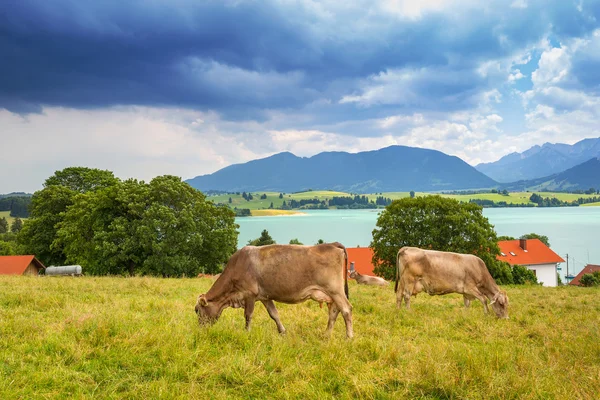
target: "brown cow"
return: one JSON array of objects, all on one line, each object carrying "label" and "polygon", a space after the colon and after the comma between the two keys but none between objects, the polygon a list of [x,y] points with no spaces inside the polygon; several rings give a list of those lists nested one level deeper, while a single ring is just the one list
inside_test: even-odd
[{"label": "brown cow", "polygon": [[403,247],[398,252],[395,290],[397,298],[397,306],[400,307],[404,298],[406,308],[410,308],[410,296],[416,296],[421,290],[431,295],[441,295],[451,293],[463,294],[465,307],[469,307],[471,300],[478,299],[483,303],[485,313],[489,313],[487,303],[488,298],[498,318],[508,318],[508,298],[505,292],[499,289],[484,263],[479,257],[472,255],[428,250],[412,247]]},{"label": "brown cow", "polygon": [[279,319],[278,312],[273,301],[291,304],[296,304],[310,299],[328,304],[329,312],[327,332],[330,333],[340,311],[345,321],[347,338],[351,338],[353,334],[351,305],[348,300],[347,269],[347,252],[343,245],[338,242],[313,246],[287,245],[247,246],[239,250],[231,257],[221,275],[206,294],[200,294],[195,308],[200,325],[215,322],[226,307],[245,308],[246,327],[249,331],[255,302],[260,301],[264,304],[270,316],[275,322],[280,333],[285,333],[285,329]]},{"label": "brown cow", "polygon": [[370,285],[379,286],[387,286],[390,284],[385,279],[378,277],[360,274],[357,270],[351,270],[349,274],[350,278],[356,280],[358,284]]}]

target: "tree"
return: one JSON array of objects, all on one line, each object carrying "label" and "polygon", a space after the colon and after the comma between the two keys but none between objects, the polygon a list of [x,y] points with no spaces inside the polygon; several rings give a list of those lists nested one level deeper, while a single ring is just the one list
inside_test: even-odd
[{"label": "tree", "polygon": [[271,209],[275,208],[274,207],[274,206],[273,202],[271,202],[268,208]]},{"label": "tree", "polygon": [[266,194],[262,194],[260,197],[261,200],[267,199],[267,195]]},{"label": "tree", "polygon": [[520,239],[538,239],[543,242],[546,246],[550,247],[550,245],[548,237],[544,235],[540,235],[535,233],[528,233],[530,234],[525,234],[520,237]]},{"label": "tree", "polygon": [[228,202],[230,205],[232,203],[232,199],[233,198],[229,197]]},{"label": "tree", "polygon": [[302,243],[296,238],[290,240],[289,244],[296,245],[303,245],[303,243]]},{"label": "tree", "polygon": [[18,242],[22,247],[25,254],[33,254],[46,265],[59,265],[66,263],[66,257],[59,245],[52,245],[56,238],[57,224],[62,221],[64,211],[70,206],[77,195],[109,187],[120,181],[111,172],[81,167],[71,167],[57,172],[46,180],[43,189],[34,193],[31,199],[30,218],[23,228],[18,237]]},{"label": "tree", "polygon": [[17,218],[14,219],[12,224],[11,225],[11,232],[14,233],[18,233],[22,230],[23,226],[23,223],[21,219],[17,217]]},{"label": "tree", "polygon": [[373,239],[370,245],[374,252],[373,261],[376,274],[390,280],[395,279],[397,251],[404,246],[413,246],[421,248],[478,255],[484,262],[498,284],[513,282],[509,264],[497,262],[496,256],[500,254],[496,234],[492,226],[482,213],[482,207],[471,203],[460,203],[456,200],[435,195],[415,198],[405,198],[393,201],[379,216],[375,228],[372,233]]},{"label": "tree", "polygon": [[580,285],[586,287],[600,286],[600,272],[598,271],[593,272],[595,273],[588,273],[583,275],[580,280]]},{"label": "tree", "polygon": [[511,236],[504,235],[502,236],[498,236],[497,240],[500,241],[516,240],[517,239]]},{"label": "tree", "polygon": [[316,245],[323,244],[325,243],[323,239],[317,239],[319,240],[315,243]]},{"label": "tree", "polygon": [[0,234],[7,233],[9,230],[9,225],[5,217],[1,217],[3,218],[0,218]]},{"label": "tree", "polygon": [[280,193],[279,195],[279,199],[282,199],[283,197],[283,193]]},{"label": "tree", "polygon": [[0,240],[0,256],[16,255],[17,253],[15,247],[15,243],[13,242],[4,241]]},{"label": "tree", "polygon": [[413,198],[415,197],[415,192],[414,191],[410,191],[410,197]]},{"label": "tree", "polygon": [[129,180],[95,192],[89,192],[76,197],[64,216],[64,220],[58,224],[57,238],[52,246],[63,248],[69,262],[81,264],[89,273],[100,275],[106,274],[155,275],[167,277],[184,276],[196,276],[199,272],[216,273],[237,248],[237,236],[234,212],[225,206],[218,206],[207,200],[205,196],[177,177],[171,176],[160,176],[147,183]]},{"label": "tree", "polygon": [[521,265],[514,265],[512,268],[513,283],[518,285],[527,284],[538,284],[537,278],[534,272]]},{"label": "tree", "polygon": [[266,229],[265,229],[261,232],[261,236],[256,239],[248,241],[248,245],[259,246],[274,244],[276,243],[275,241],[270,235]]}]

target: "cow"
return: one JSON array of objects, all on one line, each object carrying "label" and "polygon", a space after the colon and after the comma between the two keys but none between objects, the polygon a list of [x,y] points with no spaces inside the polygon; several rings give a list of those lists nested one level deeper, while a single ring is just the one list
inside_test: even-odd
[{"label": "cow", "polygon": [[422,291],[432,295],[441,295],[451,293],[458,293],[463,295],[465,307],[469,307],[471,300],[477,299],[482,302],[485,314],[489,312],[487,304],[488,298],[498,318],[508,318],[508,295],[499,288],[490,274],[484,262],[478,257],[474,255],[420,249],[415,247],[403,247],[397,253],[395,290],[397,299],[397,307],[401,308],[403,298],[406,308],[410,308],[410,297],[415,296]]},{"label": "cow", "polygon": [[261,301],[276,324],[279,333],[284,334],[286,330],[280,320],[274,301],[290,304],[296,304],[311,299],[321,303],[327,303],[329,310],[329,318],[326,332],[331,333],[338,314],[341,312],[346,324],[346,334],[348,338],[353,338],[352,307],[348,299],[348,285],[347,281],[348,257],[346,249],[342,244],[336,242],[312,246],[286,245],[246,246],[233,254],[220,276],[206,293],[198,296],[195,310],[200,325],[212,324],[217,321],[223,310],[228,307],[245,308],[246,329],[250,330],[252,315],[256,301]]},{"label": "cow", "polygon": [[360,274],[357,270],[351,270],[349,274],[350,278],[356,280],[357,284],[371,285],[378,286],[389,286],[389,282],[382,278],[373,276],[365,275]]}]

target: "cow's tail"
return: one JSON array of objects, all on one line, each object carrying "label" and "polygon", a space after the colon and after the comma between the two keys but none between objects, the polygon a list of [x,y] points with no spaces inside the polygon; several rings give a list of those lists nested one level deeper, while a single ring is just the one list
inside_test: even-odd
[{"label": "cow's tail", "polygon": [[396,265],[396,275],[394,291],[397,293],[398,289],[399,280],[402,273],[401,268],[402,270],[402,264],[400,260],[402,249],[400,249],[397,254]]},{"label": "cow's tail", "polygon": [[348,277],[348,255],[346,247],[342,244],[338,242],[335,242],[331,244],[345,251],[344,252],[345,261],[344,272],[344,291],[347,298],[348,300],[349,298]]},{"label": "cow's tail", "polygon": [[344,246],[343,250],[344,250],[345,261],[344,280],[344,289],[347,299],[349,299],[349,295],[348,278],[348,254],[346,249]]}]

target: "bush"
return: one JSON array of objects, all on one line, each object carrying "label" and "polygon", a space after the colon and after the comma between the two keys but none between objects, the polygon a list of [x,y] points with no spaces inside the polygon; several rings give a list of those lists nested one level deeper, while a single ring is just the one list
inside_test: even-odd
[{"label": "bush", "polygon": [[513,283],[518,285],[527,284],[538,284],[537,278],[534,272],[523,266],[519,265],[512,266]]},{"label": "bush", "polygon": [[600,272],[598,271],[597,271],[592,274],[584,274],[580,280],[580,285],[586,287],[600,286]]}]

